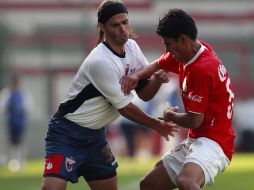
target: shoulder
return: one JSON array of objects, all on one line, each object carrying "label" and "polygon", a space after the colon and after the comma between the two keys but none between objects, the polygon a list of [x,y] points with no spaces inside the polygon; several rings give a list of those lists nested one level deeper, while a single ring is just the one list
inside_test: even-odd
[{"label": "shoulder", "polygon": [[201,56],[200,62],[203,62],[203,65],[206,67],[210,67],[211,69],[214,68],[218,68],[218,67],[221,63],[221,61],[215,52],[211,45],[205,42],[201,41],[200,43],[205,47],[205,49]]},{"label": "shoulder", "polygon": [[99,44],[98,46],[93,49],[84,61],[83,64],[86,68],[95,67],[102,67],[106,65],[111,62],[113,58],[107,48],[103,44]]},{"label": "shoulder", "polygon": [[99,44],[93,49],[92,50],[87,57],[86,60],[91,61],[104,59],[108,57],[109,57],[109,52],[108,48],[103,44],[101,43]]},{"label": "shoulder", "polygon": [[204,78],[205,82],[207,80],[213,80],[213,78],[217,75],[218,71],[219,64],[218,60],[214,59],[213,57],[207,56],[202,56],[197,62],[190,67],[190,71],[193,78],[194,77],[196,79],[203,80]]},{"label": "shoulder", "polygon": [[93,57],[93,59],[88,60],[84,62],[84,64],[85,70],[90,71],[101,70],[101,71],[105,70],[113,65],[109,58],[105,56],[100,56],[102,57]]},{"label": "shoulder", "polygon": [[[198,75],[203,75],[210,74],[216,72],[217,72],[218,68],[221,64],[221,61],[213,50],[210,46],[206,45],[204,51],[197,60],[195,64],[193,64],[192,71],[192,72],[196,72],[200,74]],[[204,45],[203,43],[202,45]]]},{"label": "shoulder", "polygon": [[126,42],[125,46],[128,48],[133,49],[140,49],[140,48],[136,41],[132,39],[130,39]]},{"label": "shoulder", "polygon": [[203,41],[199,41],[201,45],[202,44],[208,51],[213,52],[214,52],[214,50],[212,46],[208,43]]},{"label": "shoulder", "polygon": [[125,43],[131,45],[138,46],[137,42],[136,41],[132,39],[127,39],[129,40]]}]

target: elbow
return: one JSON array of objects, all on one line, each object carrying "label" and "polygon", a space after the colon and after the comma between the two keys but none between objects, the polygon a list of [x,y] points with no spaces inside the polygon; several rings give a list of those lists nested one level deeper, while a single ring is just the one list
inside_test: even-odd
[{"label": "elbow", "polygon": [[192,127],[192,129],[196,129],[200,127],[202,125],[200,124],[193,124]]},{"label": "elbow", "polygon": [[145,102],[147,102],[151,100],[153,98],[151,97],[142,97],[144,98],[139,97]]},{"label": "elbow", "polygon": [[198,121],[194,121],[192,124],[192,128],[195,129],[199,128],[203,122],[203,120],[200,121],[199,119]]},{"label": "elbow", "polygon": [[145,94],[146,93],[137,93],[138,97],[145,102],[146,102],[150,101],[153,97],[153,96]]},{"label": "elbow", "polygon": [[126,107],[119,109],[118,110],[118,111],[122,117],[123,115],[125,118],[128,112],[128,110],[127,105]]},{"label": "elbow", "polygon": [[195,129],[199,128],[202,124],[204,120],[204,114],[199,114],[189,113],[187,114],[188,116],[188,120],[191,127],[189,128]]}]

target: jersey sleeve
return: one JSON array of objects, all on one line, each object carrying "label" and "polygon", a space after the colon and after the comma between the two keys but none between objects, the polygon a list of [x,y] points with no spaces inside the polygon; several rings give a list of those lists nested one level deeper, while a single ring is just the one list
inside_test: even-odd
[{"label": "jersey sleeve", "polygon": [[92,84],[96,87],[96,89],[100,91],[103,95],[112,105],[118,109],[120,109],[124,107],[130,103],[133,98],[132,94],[126,96],[122,93],[121,88],[119,81],[120,80],[117,72],[115,68],[109,66],[113,64],[112,63],[108,63],[104,60],[99,60],[101,61],[94,61],[93,63],[89,64],[87,75]]},{"label": "jersey sleeve", "polygon": [[201,113],[205,113],[207,109],[208,105],[209,97],[209,92],[212,87],[212,77],[211,77],[206,73],[200,70],[196,70],[191,72],[191,74],[187,76],[186,80],[186,85],[188,90],[187,99],[189,101],[186,101],[185,106],[185,110],[188,112]]},{"label": "jersey sleeve", "polygon": [[166,71],[169,72],[173,72],[177,74],[179,74],[179,62],[175,59],[173,55],[168,52],[168,53],[162,55],[158,60],[158,62],[161,68]]}]

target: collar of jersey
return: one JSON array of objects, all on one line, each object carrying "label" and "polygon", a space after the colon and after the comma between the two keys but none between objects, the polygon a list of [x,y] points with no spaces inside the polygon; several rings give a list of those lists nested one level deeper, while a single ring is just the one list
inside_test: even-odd
[{"label": "collar of jersey", "polygon": [[199,56],[205,49],[205,45],[204,47],[201,43],[200,45],[202,46],[200,48],[193,58],[184,65],[184,69],[186,67],[195,61]]},{"label": "collar of jersey", "polygon": [[126,52],[125,52],[122,54],[117,53],[114,49],[111,48],[109,44],[105,41],[101,42],[115,55],[121,58],[125,58],[125,56]]}]

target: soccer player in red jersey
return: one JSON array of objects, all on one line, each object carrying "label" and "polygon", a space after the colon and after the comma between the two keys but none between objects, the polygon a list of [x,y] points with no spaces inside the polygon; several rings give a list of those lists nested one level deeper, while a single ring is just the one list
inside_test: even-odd
[{"label": "soccer player in red jersey", "polygon": [[168,121],[189,129],[189,135],[181,144],[165,154],[152,171],[143,178],[140,184],[141,190],[158,190],[173,189],[177,187],[181,190],[198,190],[207,184],[213,184],[215,176],[220,172],[224,171],[230,163],[234,149],[234,145],[235,133],[232,127],[233,109],[234,94],[233,94],[229,76],[227,71],[210,45],[204,42],[197,40],[197,28],[195,22],[192,17],[182,10],[178,9],[172,9],[162,18],[161,18],[157,27],[157,34],[161,36],[166,49],[166,53],[153,63],[136,73],[121,80],[122,90],[126,95],[135,86],[138,80],[150,77],[155,71],[161,69],[179,74],[179,81],[181,94],[183,102],[185,108],[185,112],[179,113],[176,107],[171,107],[167,104],[163,113],[163,120]]}]

